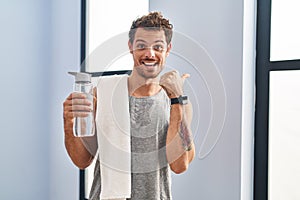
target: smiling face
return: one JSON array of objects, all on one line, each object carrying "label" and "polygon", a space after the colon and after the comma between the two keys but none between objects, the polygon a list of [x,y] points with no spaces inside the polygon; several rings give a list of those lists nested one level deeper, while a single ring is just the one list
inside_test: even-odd
[{"label": "smiling face", "polygon": [[166,58],[168,55],[171,48],[171,44],[168,45],[166,41],[165,34],[163,30],[150,30],[142,28],[137,28],[133,42],[133,43],[128,42],[129,47],[130,51],[133,55],[134,63],[133,73],[143,78],[147,79],[151,79],[156,78],[163,69],[165,64]]}]

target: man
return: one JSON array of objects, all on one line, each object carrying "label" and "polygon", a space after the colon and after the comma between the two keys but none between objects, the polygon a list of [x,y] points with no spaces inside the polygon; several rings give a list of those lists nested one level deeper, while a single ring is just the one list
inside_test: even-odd
[{"label": "man", "polygon": [[[170,173],[169,169],[178,174],[184,172],[194,157],[195,152],[190,125],[192,118],[192,110],[190,102],[187,102],[183,92],[183,88],[184,80],[190,76],[187,73],[180,76],[177,71],[168,72],[160,76],[160,72],[164,69],[166,59],[171,50],[172,24],[158,12],[153,12],[134,21],[129,32],[129,37],[128,46],[133,57],[134,65],[132,72],[128,78],[128,90],[129,98],[132,165],[131,200],[148,200],[171,199],[170,178]],[[64,103],[64,119],[65,145],[69,155],[75,165],[82,169],[88,167],[93,160],[97,150],[97,135],[87,138],[83,140],[73,136],[73,117],[84,117],[91,111],[90,102],[86,99],[84,95],[77,93],[71,93]],[[144,162],[139,162],[139,153],[144,154],[148,152],[159,152],[163,148],[163,154],[157,153],[157,168],[145,172],[138,170],[148,166],[139,166]],[[100,189],[101,185],[99,169],[99,161],[97,161],[95,169],[95,176],[90,197],[90,199],[99,199]]]}]

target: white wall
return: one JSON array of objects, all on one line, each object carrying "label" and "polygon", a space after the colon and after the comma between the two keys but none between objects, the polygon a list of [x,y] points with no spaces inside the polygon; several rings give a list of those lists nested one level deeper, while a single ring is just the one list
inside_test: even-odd
[{"label": "white wall", "polygon": [[1,160],[0,173],[0,199],[22,200],[23,199],[49,199],[49,176],[50,166],[49,155],[50,151],[49,146],[50,133],[49,126],[49,110],[50,96],[49,87],[51,63],[51,22],[50,18],[51,14],[49,9],[50,5],[48,1],[29,0],[25,1],[20,0],[0,1],[0,22],[1,26],[0,37],[0,48],[1,66],[0,79],[1,87],[0,91],[1,95],[0,106],[1,106],[0,129],[1,136],[0,143],[0,156]]},{"label": "white wall", "polygon": [[78,199],[79,187],[78,169],[74,167],[68,157],[64,148],[62,121],[62,102],[72,89],[73,79],[66,72],[70,70],[78,70],[79,65],[80,19],[80,1],[36,0],[11,0],[0,2],[0,20],[1,24],[0,43],[1,70],[0,74],[1,88],[1,120],[0,131],[1,135],[0,146],[1,161],[0,174],[0,199],[21,200],[25,199],[38,200],[49,200]]},{"label": "white wall", "polygon": [[51,121],[50,126],[50,153],[49,157],[50,161],[50,170],[49,174],[50,178],[50,182],[49,195],[51,200],[59,200],[70,199],[75,200],[79,199],[79,170],[73,164],[67,154],[64,145],[63,122],[62,104],[66,97],[73,89],[74,78],[67,74],[68,71],[79,71],[80,63],[80,5],[81,1],[67,0],[52,0],[52,18],[52,57],[50,89],[51,93],[50,114]]}]

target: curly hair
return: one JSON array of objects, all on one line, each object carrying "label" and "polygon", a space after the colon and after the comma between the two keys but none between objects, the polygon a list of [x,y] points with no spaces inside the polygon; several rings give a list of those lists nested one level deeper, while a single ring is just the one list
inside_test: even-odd
[{"label": "curly hair", "polygon": [[147,15],[145,15],[133,21],[129,32],[129,39],[130,43],[133,43],[135,35],[137,28],[143,28],[147,30],[162,30],[164,31],[167,43],[168,45],[171,41],[173,32],[173,26],[169,21],[168,19],[164,18],[160,12],[151,12]]}]

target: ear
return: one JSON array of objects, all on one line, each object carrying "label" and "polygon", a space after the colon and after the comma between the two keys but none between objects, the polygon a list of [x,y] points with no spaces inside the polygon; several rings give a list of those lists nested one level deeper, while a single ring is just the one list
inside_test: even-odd
[{"label": "ear", "polygon": [[172,46],[172,44],[170,42],[167,47],[166,55],[168,56],[171,50]]},{"label": "ear", "polygon": [[131,42],[130,41],[129,39],[128,42],[128,47],[130,51],[131,55],[133,52],[133,46]]}]

